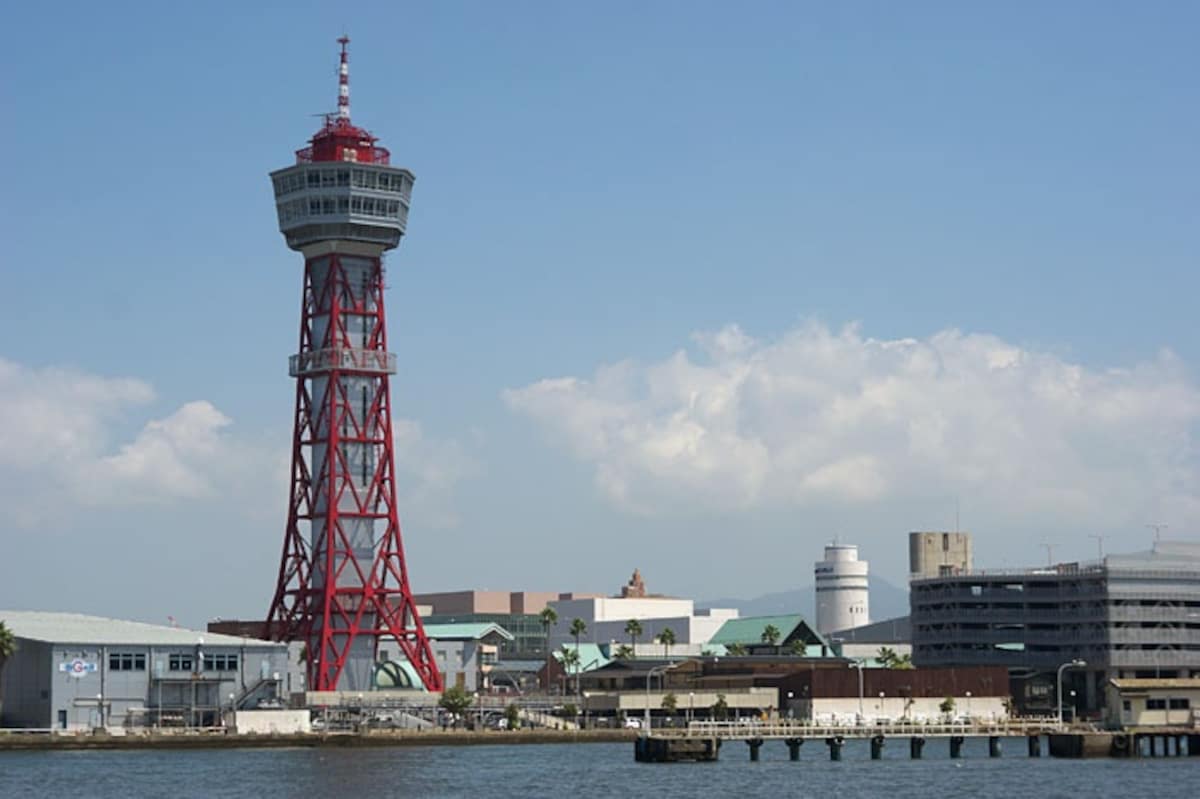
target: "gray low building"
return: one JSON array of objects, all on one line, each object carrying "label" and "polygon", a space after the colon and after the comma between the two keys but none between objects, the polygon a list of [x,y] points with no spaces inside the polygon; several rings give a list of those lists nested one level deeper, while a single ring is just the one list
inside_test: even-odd
[{"label": "gray low building", "polygon": [[1028,712],[1055,712],[1057,669],[1078,659],[1087,662],[1085,667],[1065,666],[1063,705],[1093,714],[1102,706],[1108,680],[1126,678],[1200,678],[1200,544],[1162,541],[1146,552],[1108,556],[1096,563],[1067,563],[1018,571],[979,571],[913,580],[910,585],[913,661],[918,666],[1004,665],[1010,669],[1017,706]]},{"label": "gray low building", "polygon": [[0,618],[13,633],[17,650],[3,668],[0,726],[68,731],[95,728],[134,728],[156,726],[217,726],[223,710],[280,706],[288,688],[288,649],[286,644],[71,613],[0,610]]}]

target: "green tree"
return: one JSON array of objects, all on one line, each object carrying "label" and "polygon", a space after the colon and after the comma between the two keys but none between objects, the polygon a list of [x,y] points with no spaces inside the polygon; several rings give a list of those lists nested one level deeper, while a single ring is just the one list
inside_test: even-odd
[{"label": "green tree", "polygon": [[473,698],[463,687],[453,686],[444,691],[438,703],[440,707],[453,716],[456,722],[472,704]]},{"label": "green tree", "polygon": [[728,655],[735,656],[743,656],[747,654],[745,646],[740,643],[732,643],[726,646],[726,651]]},{"label": "green tree", "polygon": [[551,607],[547,605],[539,614],[539,618],[544,630],[545,640],[546,664],[546,688],[548,692],[550,688],[550,662],[551,658],[550,639],[550,630],[557,623],[558,617],[556,611]]},{"label": "green tree", "polygon": [[912,670],[914,667],[911,654],[906,653],[898,658],[893,668],[900,670]]},{"label": "green tree", "polygon": [[725,720],[729,714],[729,707],[724,694],[718,694],[716,702],[710,708],[712,718],[716,720]]},{"label": "green tree", "polygon": [[520,708],[514,703],[508,705],[504,711],[504,715],[507,729],[512,730],[518,729],[520,725]]},{"label": "green tree", "polygon": [[676,695],[673,693],[668,693],[662,698],[661,707],[670,713],[674,713],[676,711],[678,702]]},{"label": "green tree", "polygon": [[629,645],[621,644],[616,650],[614,656],[616,659],[623,660],[633,659],[633,650]]},{"label": "green tree", "polygon": [[764,628],[761,637],[761,641],[769,646],[776,647],[776,654],[778,654],[778,649],[777,645],[782,635],[778,627],[772,624],[767,624]]},{"label": "green tree", "polygon": [[569,674],[573,668],[576,678],[576,683],[578,687],[578,677],[581,660],[577,649],[572,649],[567,645],[563,645],[561,652],[561,660],[565,673]]},{"label": "green tree", "polygon": [[669,659],[669,650],[672,645],[676,643],[676,636],[674,632],[671,628],[667,627],[662,630],[658,636],[658,640],[664,647],[664,657]]},{"label": "green tree", "polygon": [[948,716],[954,712],[956,705],[955,700],[951,697],[947,697],[939,704],[939,711],[943,714]]},{"label": "green tree", "polygon": [[637,637],[643,633],[643,627],[637,619],[630,619],[626,624],[624,628],[625,633],[630,636],[630,646],[634,650],[636,658],[636,643]]},{"label": "green tree", "polygon": [[802,657],[806,655],[807,649],[806,643],[802,639],[797,639],[792,641],[789,647],[789,652],[793,655]]},{"label": "green tree", "polygon": [[[575,649],[577,657],[580,649],[580,642],[582,635],[587,631],[587,625],[582,619],[576,618],[572,621],[570,628],[570,633],[575,637]],[[580,692],[579,677],[579,672],[577,668],[576,675],[576,693],[578,696]]]},{"label": "green tree", "polygon": [[876,657],[882,667],[887,669],[891,669],[895,668],[898,657],[894,649],[886,646],[881,646],[878,651]]},{"label": "green tree", "polygon": [[8,660],[17,652],[17,645],[13,634],[3,621],[0,621],[0,710],[2,710],[4,696],[2,692],[3,682],[3,674]]}]

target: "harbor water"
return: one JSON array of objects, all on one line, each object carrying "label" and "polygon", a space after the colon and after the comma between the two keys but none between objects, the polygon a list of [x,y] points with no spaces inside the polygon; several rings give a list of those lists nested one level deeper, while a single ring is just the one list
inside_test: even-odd
[{"label": "harbor water", "polygon": [[883,797],[887,799],[960,797],[1144,797],[1192,799],[1200,795],[1200,757],[1075,760],[1026,757],[1015,738],[999,760],[987,758],[986,739],[968,739],[962,760],[950,760],[942,741],[930,740],[923,760],[909,760],[906,739],[891,740],[882,760],[871,762],[865,741],[848,741],[842,762],[830,762],[826,747],[817,740],[804,744],[799,762],[790,762],[783,743],[765,744],[760,762],[750,763],[745,743],[726,742],[717,763],[639,764],[633,761],[633,743],[340,748],[0,752],[0,797],[171,797],[175,799],[273,799],[277,797],[334,797],[344,799],[471,797],[550,797],[574,799],[630,796],[663,797]]}]

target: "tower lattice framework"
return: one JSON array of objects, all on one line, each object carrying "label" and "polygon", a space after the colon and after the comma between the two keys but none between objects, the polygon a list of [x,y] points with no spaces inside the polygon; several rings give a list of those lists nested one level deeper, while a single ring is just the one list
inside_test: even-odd
[{"label": "tower lattice framework", "polygon": [[387,351],[383,252],[397,246],[405,229],[413,176],[408,170],[390,166],[390,156],[367,131],[350,124],[347,38],[341,39],[338,111],[297,155],[296,165],[272,173],[280,225],[290,247],[305,254],[299,348],[288,364],[296,386],[290,494],[282,557],[266,631],[270,639],[304,641],[309,690],[370,690],[382,644],[393,646],[428,690],[441,690],[442,682],[410,590],[397,509],[389,377],[395,373],[395,356]]}]

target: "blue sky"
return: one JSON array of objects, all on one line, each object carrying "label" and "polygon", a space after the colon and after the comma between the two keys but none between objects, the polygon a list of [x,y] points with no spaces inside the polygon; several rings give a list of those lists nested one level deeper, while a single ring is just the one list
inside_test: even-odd
[{"label": "blue sky", "polygon": [[[749,4],[645,4],[113,4],[19,5],[5,17],[17,37],[2,52],[6,177],[0,199],[4,286],[0,357],[9,413],[0,465],[17,521],[1,524],[0,606],[45,605],[49,583],[58,606],[149,618],[248,615],[266,608],[283,528],[279,456],[289,446],[291,391],[284,360],[296,347],[301,262],[277,233],[267,172],[287,165],[335,101],[336,36],[350,34],[353,115],[418,176],[408,236],[389,262],[390,339],[402,366],[393,386],[405,436],[405,538],[418,591],[467,587],[612,590],[638,565],[653,590],[699,596],[753,594],[807,584],[821,544],[835,534],[860,542],[880,575],[903,578],[906,530],[951,525],[956,497],[987,566],[1038,563],[1049,540],[1063,559],[1091,556],[1098,530],[1111,550],[1145,545],[1149,521],[1194,538],[1200,519],[1198,272],[1199,12],[1194,4]],[[144,597],[178,590],[161,614]]]}]

